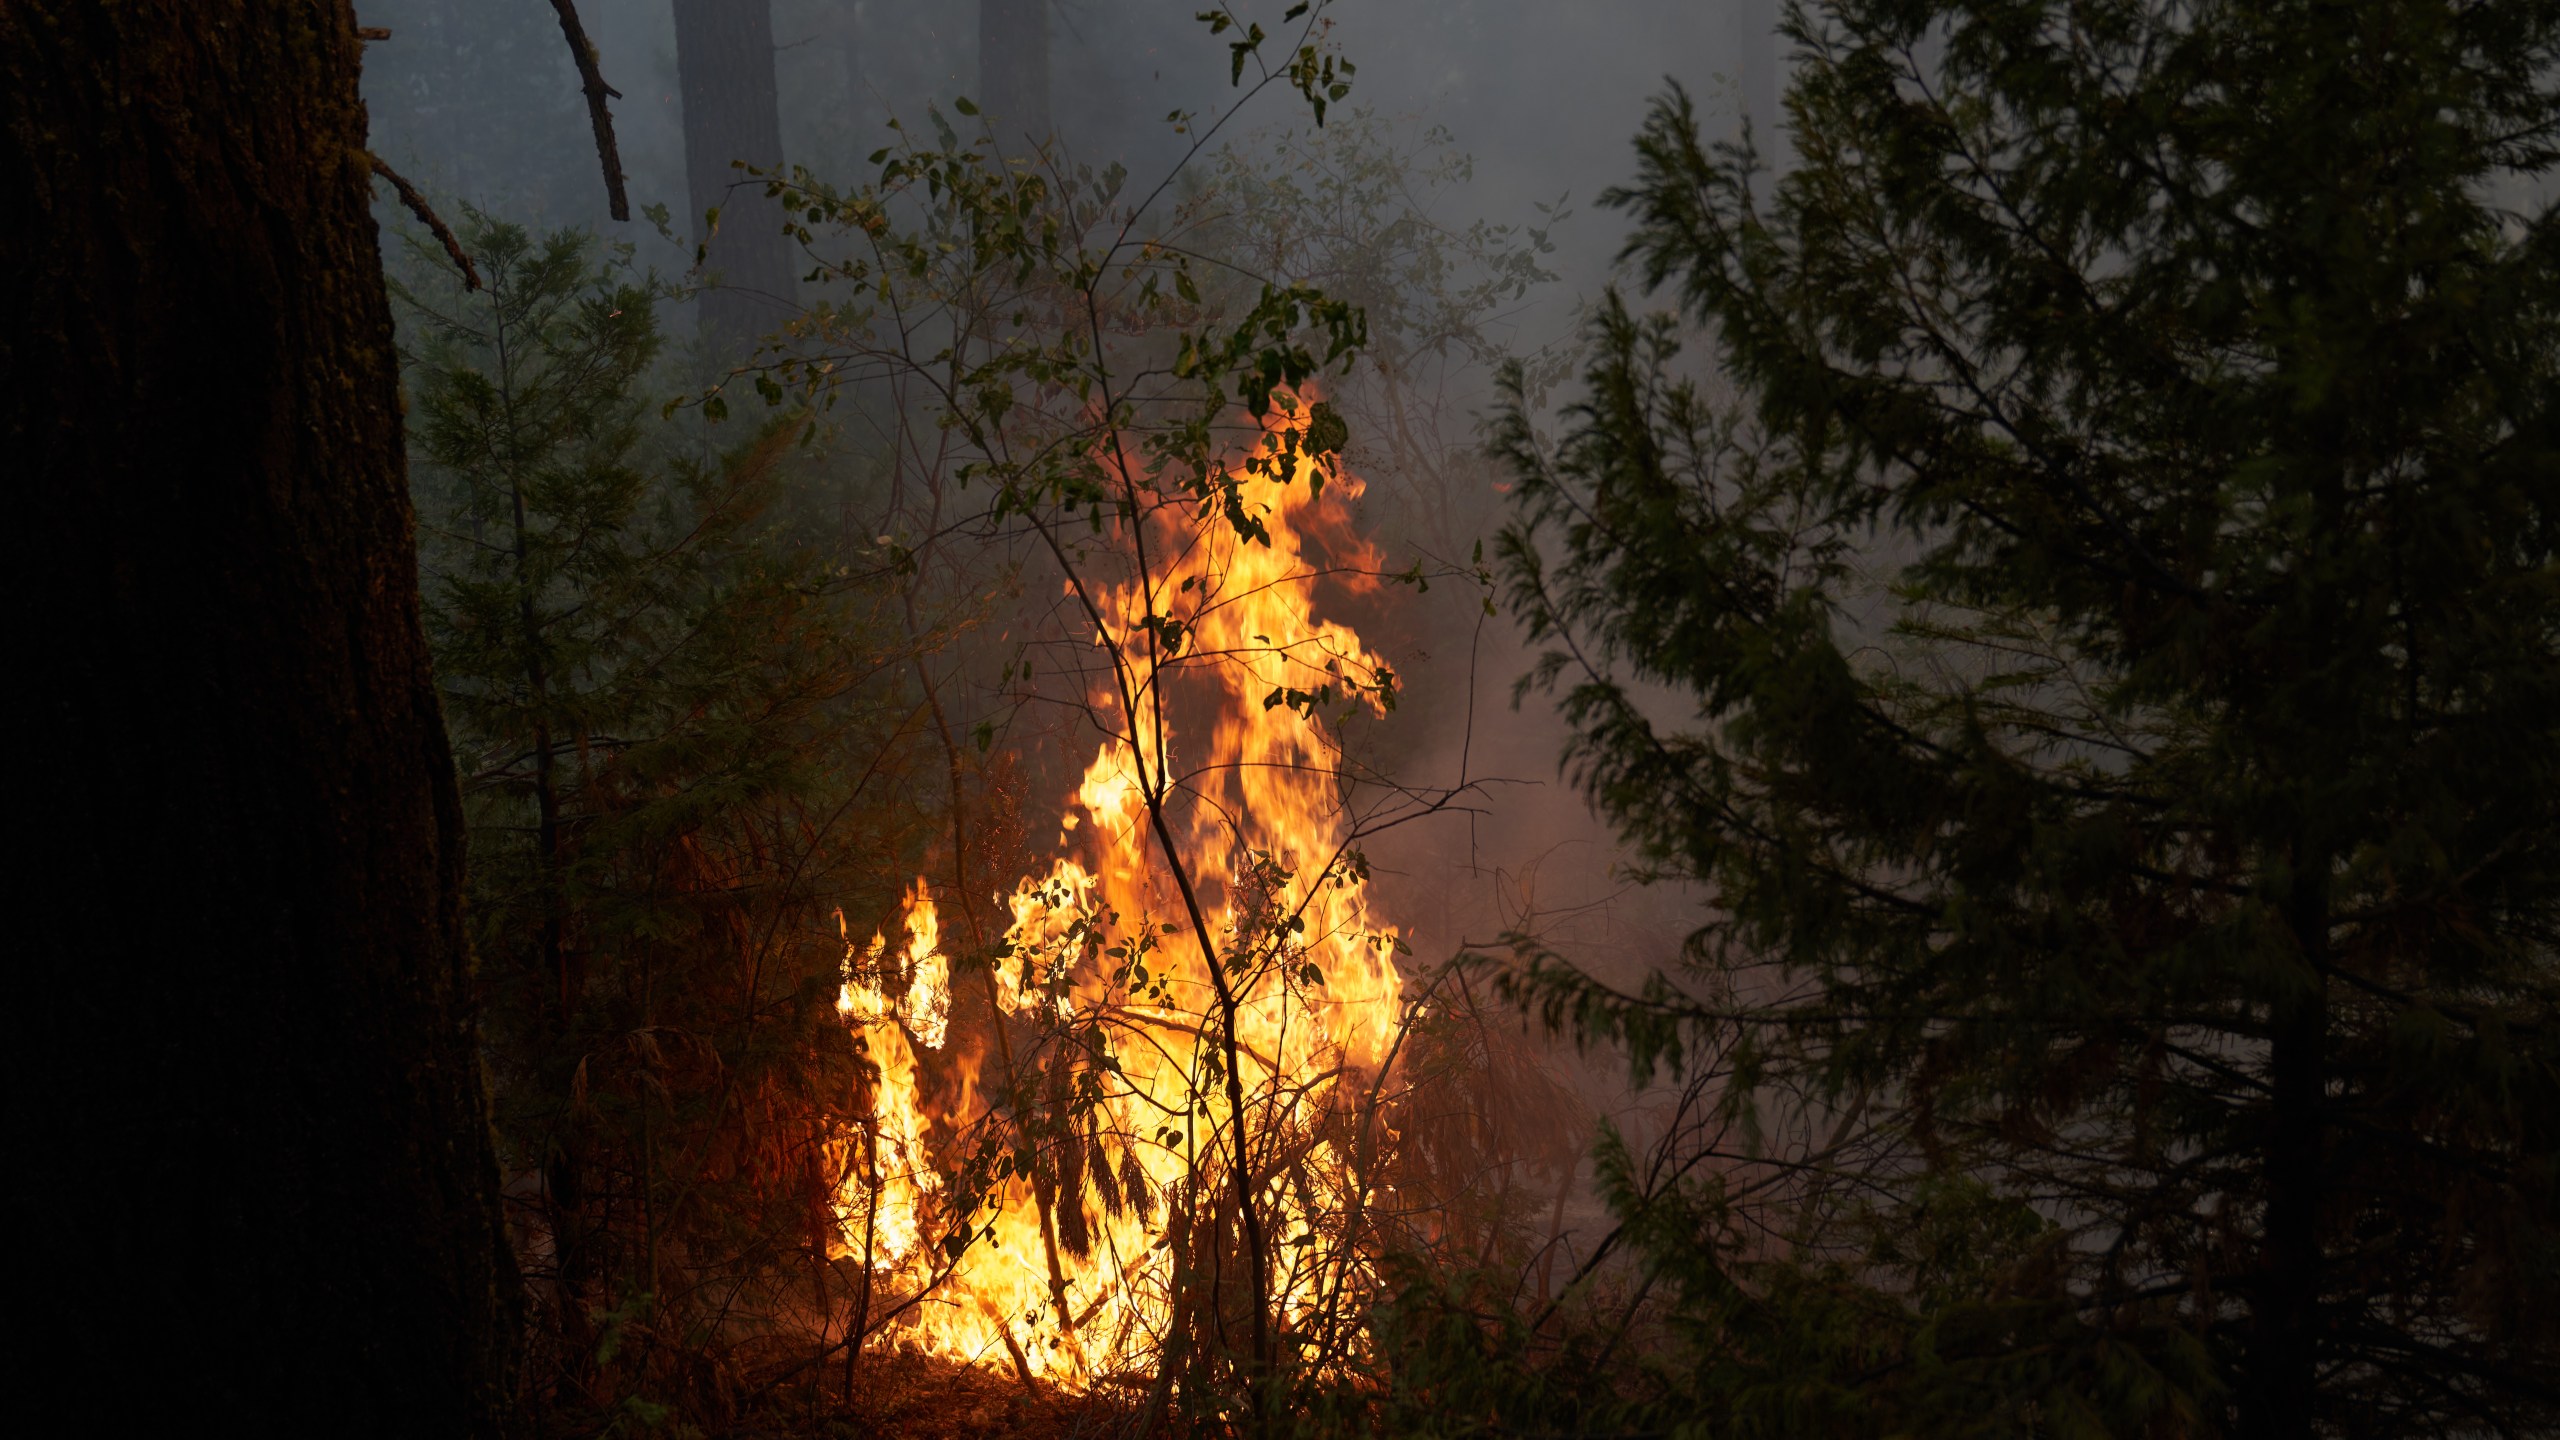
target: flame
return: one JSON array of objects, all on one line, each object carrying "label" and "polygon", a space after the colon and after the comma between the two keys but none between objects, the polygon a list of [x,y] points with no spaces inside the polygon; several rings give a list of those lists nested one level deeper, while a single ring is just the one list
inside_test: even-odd
[{"label": "flame", "polygon": [[929,1049],[940,1049],[946,1037],[949,1006],[949,966],[939,947],[936,912],[923,879],[919,876],[906,900],[906,921],[909,937],[906,953],[911,978],[905,1001],[906,1024],[917,1042]]},{"label": "flame", "polygon": [[859,961],[842,913],[836,916],[846,947],[836,1011],[853,1032],[860,1076],[850,1113],[852,1124],[833,1159],[841,1178],[832,1202],[838,1224],[832,1254],[866,1255],[897,1267],[917,1253],[929,1207],[941,1184],[926,1145],[930,1122],[918,1100],[918,1065],[908,1034],[931,1049],[943,1044],[948,1016],[948,961],[939,951],[936,911],[920,877],[905,899],[906,961],[911,978],[899,1005],[892,1006],[884,989],[885,937],[875,932]]},{"label": "flame", "polygon": [[[1146,1363],[1175,1323],[1175,1209],[1226,1194],[1232,1153],[1222,1008],[1210,948],[1233,994],[1236,1063],[1256,1168],[1286,1168],[1258,1188],[1276,1319],[1287,1328],[1350,1280],[1340,1247],[1317,1246],[1363,1198],[1339,1121],[1367,1101],[1396,1041],[1402,992],[1397,931],[1370,914],[1330,741],[1315,714],[1331,703],[1378,704],[1393,677],[1350,628],[1314,617],[1317,573],[1374,574],[1376,557],[1343,529],[1341,504],[1361,492],[1347,473],[1320,490],[1303,457],[1276,456],[1278,475],[1233,475],[1270,541],[1254,544],[1212,512],[1159,523],[1148,543],[1174,560],[1098,596],[1102,635],[1134,659],[1135,708],[1107,682],[1091,698],[1127,730],[1099,746],[1060,822],[1058,859],[999,899],[1011,917],[1003,956],[987,978],[991,1007],[1044,1038],[1039,1054],[1016,1053],[1006,1040],[964,1070],[962,1090],[974,1105],[1011,1101],[1037,1118],[1020,1132],[1037,1144],[1001,1157],[981,1179],[970,1244],[956,1254],[920,1243],[925,1215],[948,1196],[924,1157],[929,1130],[908,1040],[937,1049],[946,1037],[950,975],[923,880],[907,893],[904,998],[890,1004],[878,935],[858,963],[849,936],[839,1009],[879,1067],[876,1095],[858,1111],[852,1147],[874,1146],[879,1162],[850,1164],[836,1201],[844,1254],[869,1255],[874,1274],[931,1294],[902,1321],[909,1342],[938,1355],[1013,1366],[1071,1387]],[[1159,835],[1146,802],[1147,779],[1163,770],[1188,778]],[[1177,734],[1163,713],[1179,690],[1179,715],[1210,717],[1200,735]],[[1192,880],[1187,903],[1163,852],[1168,834]]]}]

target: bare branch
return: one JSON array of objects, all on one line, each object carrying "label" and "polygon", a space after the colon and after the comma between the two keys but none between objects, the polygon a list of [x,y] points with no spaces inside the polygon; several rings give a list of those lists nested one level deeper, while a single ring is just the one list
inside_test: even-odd
[{"label": "bare branch", "polygon": [[594,46],[585,33],[571,0],[551,0],[581,78],[613,220],[627,221],[630,216],[622,166],[607,100],[624,98],[602,78]]},{"label": "bare branch", "polygon": [[388,181],[403,204],[422,222],[428,226],[462,274],[468,290],[477,291],[482,287],[482,282],[471,259],[462,248],[453,232],[412,185],[378,157],[368,153],[367,157],[373,174]]}]

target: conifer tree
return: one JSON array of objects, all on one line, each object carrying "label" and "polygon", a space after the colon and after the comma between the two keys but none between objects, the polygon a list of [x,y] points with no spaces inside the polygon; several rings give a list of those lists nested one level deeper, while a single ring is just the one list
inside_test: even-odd
[{"label": "conifer tree", "polygon": [[537,1251],[528,1265],[553,1344],[539,1379],[559,1406],[728,1424],[742,1347],[771,1343],[772,1316],[843,1304],[830,1211],[858,1089],[858,1062],[832,1006],[844,944],[834,912],[894,914],[914,805],[898,803],[904,652],[873,652],[864,581],[804,534],[783,483],[797,430],[776,430],[724,457],[701,458],[649,402],[661,288],[575,230],[543,237],[473,214],[462,233],[487,285],[470,295],[448,277],[395,287],[405,325],[427,614],[472,837],[471,916],[485,972],[500,1144]]},{"label": "conifer tree", "polygon": [[[1518,609],[1552,650],[1539,673],[1575,726],[1575,774],[1661,871],[1700,884],[1712,904],[1683,971],[1617,991],[1528,946],[1514,983],[1556,1019],[1629,1042],[1639,1063],[1718,1061],[1732,1152],[1719,1179],[1619,1193],[1692,1341],[1680,1403],[1752,1433],[2530,1435],[2560,1421],[2560,1041],[2554,922],[2560,915],[2560,214],[2539,197],[2560,119],[2560,4],[2193,0],[1837,0],[1792,14],[1794,171],[1770,185],[1739,147],[1706,145],[1684,94],[1662,100],[1640,135],[1631,257],[1684,313],[1641,319],[1613,298],[1596,322],[1588,394],[1550,444],[1516,392],[1500,440],[1522,483],[1506,554]],[[1734,1203],[1744,1177],[1806,1163],[1782,1240],[1754,1242]],[[1682,320],[1704,327],[1733,395],[1683,376]]]}]

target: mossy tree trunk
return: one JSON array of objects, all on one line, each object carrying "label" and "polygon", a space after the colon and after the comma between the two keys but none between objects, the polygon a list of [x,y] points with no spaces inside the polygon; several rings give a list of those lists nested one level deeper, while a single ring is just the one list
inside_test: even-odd
[{"label": "mossy tree trunk", "polygon": [[10,0],[0,18],[0,413],[12,512],[5,531],[22,834],[12,944],[14,1167],[37,1201],[14,1283],[42,1315],[19,1344],[34,1390],[104,1415],[134,1397],[278,1434],[460,1435],[500,1430],[516,1337],[517,1288],[503,1233],[458,910],[463,856],[455,783],[423,642],[391,329],[370,206],[356,21],[344,0]]}]

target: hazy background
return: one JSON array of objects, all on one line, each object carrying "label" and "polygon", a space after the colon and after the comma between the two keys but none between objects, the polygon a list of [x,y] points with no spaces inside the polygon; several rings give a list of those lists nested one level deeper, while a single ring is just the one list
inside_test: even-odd
[{"label": "hazy background", "polygon": [[[1349,101],[1400,125],[1444,127],[1474,163],[1472,180],[1437,197],[1440,223],[1547,224],[1540,204],[1570,210],[1551,230],[1555,280],[1499,316],[1497,336],[1518,354],[1570,343],[1579,309],[1609,282],[1624,223],[1593,202],[1632,173],[1631,139],[1650,100],[1675,77],[1729,130],[1747,112],[1770,151],[1780,50],[1771,0],[1342,0],[1331,45],[1359,67]],[[1531,658],[1507,616],[1482,617],[1481,595],[1443,592],[1378,643],[1409,679],[1399,762],[1416,784],[1442,784],[1460,768],[1489,781],[1471,813],[1400,833],[1376,847],[1379,906],[1412,936],[1418,968],[1532,924],[1601,973],[1627,979],[1668,961],[1697,914],[1692,896],[1629,886],[1619,850],[1557,770],[1564,729],[1536,696],[1515,711],[1511,687]],[[635,219],[609,220],[584,102],[553,11],[543,0],[358,0],[361,22],[392,31],[368,48],[365,83],[377,151],[443,204],[467,203],[536,227],[575,225],[636,244],[641,263],[680,273],[693,257],[638,216],[664,204],[680,237],[689,229],[682,105],[671,0],[581,0],[605,78],[623,93],[613,108]],[[978,90],[978,4],[903,0],[770,0],[783,158],[842,186],[861,183],[894,115],[922,131],[927,110]],[[1141,189],[1177,165],[1188,142],[1165,119],[1174,109],[1212,113],[1232,103],[1225,42],[1194,19],[1195,1],[1053,0],[1049,69],[1056,136],[1079,162],[1127,164]],[[1630,1091],[1606,1063],[1533,1041],[1604,1112],[1641,1134],[1658,1097]],[[1439,497],[1483,534],[1502,518],[1497,471],[1459,465],[1472,494]],[[1220,136],[1225,141],[1307,121],[1302,101],[1275,91]],[[1461,413],[1481,405],[1480,373],[1458,399]],[[690,316],[669,313],[670,334],[690,333]],[[1283,4],[1242,10],[1275,24]],[[1463,420],[1451,440],[1473,445]]]},{"label": "hazy background", "polygon": [[[1531,320],[1561,326],[1574,298],[1604,283],[1620,227],[1588,202],[1630,172],[1629,141],[1650,98],[1675,76],[1720,115],[1750,109],[1764,135],[1776,105],[1776,0],[1344,0],[1333,7],[1336,48],[1360,67],[1349,104],[1445,126],[1478,162],[1468,208],[1489,220],[1535,220],[1534,204],[1571,197],[1576,218],[1556,232],[1561,295],[1524,320],[1524,339],[1543,340]],[[393,32],[368,48],[365,87],[378,152],[420,184],[532,222],[584,224],[654,240],[646,223],[608,221],[583,102],[554,14],[544,0],[358,0],[360,21]],[[785,158],[842,182],[862,178],[893,114],[920,125],[925,107],[977,92],[977,5],[967,0],[771,0]],[[1196,21],[1194,0],[1052,0],[1052,103],[1060,138],[1082,159],[1122,159],[1142,181],[1163,173],[1186,143],[1163,120],[1173,109],[1204,111],[1229,103],[1225,43]],[[599,51],[604,77],[624,93],[613,109],[635,209],[657,202],[685,215],[682,115],[670,0],[583,0],[578,9]],[[1246,129],[1302,120],[1297,101],[1272,99],[1240,121]],[[1277,21],[1277,5],[1237,8],[1249,18]]]}]

